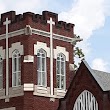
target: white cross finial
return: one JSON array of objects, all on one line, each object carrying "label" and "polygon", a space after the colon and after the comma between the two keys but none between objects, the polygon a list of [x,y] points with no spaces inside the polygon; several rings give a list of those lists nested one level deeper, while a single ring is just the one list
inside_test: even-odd
[{"label": "white cross finial", "polygon": [[8,26],[11,22],[11,20],[7,20],[9,19],[7,17],[5,22],[3,22],[3,25],[6,25],[6,40],[8,36]]},{"label": "white cross finial", "polygon": [[2,24],[7,25],[11,23],[10,19],[9,21],[7,17],[6,20],[6,21]]},{"label": "white cross finial", "polygon": [[6,25],[6,95],[8,98],[9,92],[9,72],[8,74],[9,69],[8,64],[9,66],[8,61],[9,60],[8,53],[8,26],[11,22],[10,19],[9,21],[7,17],[6,20],[3,24],[4,25]]},{"label": "white cross finial", "polygon": [[50,20],[46,20],[48,21],[46,22],[50,24],[50,93],[53,97],[53,25],[55,25],[55,21],[54,23],[51,17]]}]

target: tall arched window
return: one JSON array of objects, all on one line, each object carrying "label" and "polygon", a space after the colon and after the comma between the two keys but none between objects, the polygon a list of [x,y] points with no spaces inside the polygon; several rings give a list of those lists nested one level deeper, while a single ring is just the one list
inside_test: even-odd
[{"label": "tall arched window", "polygon": [[17,86],[21,85],[21,57],[19,51],[17,49],[13,51],[12,54],[12,86],[15,87],[13,86]]},{"label": "tall arched window", "polygon": [[38,85],[42,86],[46,86],[47,85],[46,82],[47,82],[46,79],[46,53],[43,49],[39,49],[37,52],[37,67],[38,81]]},{"label": "tall arched window", "polygon": [[57,71],[56,75],[57,79],[57,88],[60,89],[65,89],[66,87],[66,78],[65,74],[66,70],[65,61],[66,58],[64,54],[60,53],[57,55],[56,71]]},{"label": "tall arched window", "polygon": [[98,104],[96,99],[91,92],[90,92],[86,90],[84,90],[78,97],[76,100],[76,102],[75,102],[73,110],[98,110]]},{"label": "tall arched window", "polygon": [[3,87],[3,60],[0,54],[0,89],[4,88]]}]

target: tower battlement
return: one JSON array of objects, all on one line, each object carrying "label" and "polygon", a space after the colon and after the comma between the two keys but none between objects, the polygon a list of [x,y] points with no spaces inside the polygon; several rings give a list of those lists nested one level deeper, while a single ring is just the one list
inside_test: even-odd
[{"label": "tower battlement", "polygon": [[[24,12],[26,13],[16,15],[16,12],[15,11],[11,11],[9,12],[8,12],[1,14],[1,18],[0,25],[1,28],[4,27],[3,24],[3,22],[6,20],[7,16],[10,21],[11,19],[10,30],[9,29],[10,33],[12,31],[20,29],[22,26],[22,28],[28,24],[29,25],[33,28],[35,28],[46,31],[49,31],[49,23],[48,25],[47,20],[49,20],[51,16],[52,19],[55,23],[54,30],[53,28],[54,33],[64,35],[66,34],[68,37],[73,37],[73,32],[74,24],[69,23],[62,21],[58,21],[58,14],[51,12],[47,11],[43,11],[42,14],[42,15],[37,14],[30,12]],[[0,29],[0,34],[4,33],[6,31],[3,29]]]}]

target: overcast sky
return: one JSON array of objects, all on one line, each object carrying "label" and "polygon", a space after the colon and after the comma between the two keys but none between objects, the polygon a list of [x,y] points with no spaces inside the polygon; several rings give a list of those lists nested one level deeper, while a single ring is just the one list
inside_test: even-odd
[{"label": "overcast sky", "polygon": [[104,71],[106,71],[110,72],[110,0],[0,0],[0,13],[4,13],[4,12],[13,10],[16,11],[17,14],[29,11],[40,14],[45,10],[51,11],[59,14],[59,20],[63,20],[67,22],[69,22],[75,24],[75,34],[80,35],[81,38],[83,38],[83,42],[82,43],[78,43],[78,47],[79,46],[82,48],[85,55],[86,60],[92,68]]}]

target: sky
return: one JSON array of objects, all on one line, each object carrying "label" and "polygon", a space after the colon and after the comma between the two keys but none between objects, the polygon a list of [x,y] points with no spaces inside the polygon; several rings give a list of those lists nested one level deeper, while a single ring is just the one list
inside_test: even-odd
[{"label": "sky", "polygon": [[21,14],[28,11],[41,14],[43,12],[41,11],[47,10],[59,14],[59,20],[61,20],[66,21],[66,22],[75,24],[75,34],[80,36],[84,40],[76,45],[83,49],[83,51],[85,55],[85,59],[91,67],[91,68],[103,71],[110,72],[110,10],[110,0],[0,0],[0,14],[9,11],[16,11],[17,14]]}]

